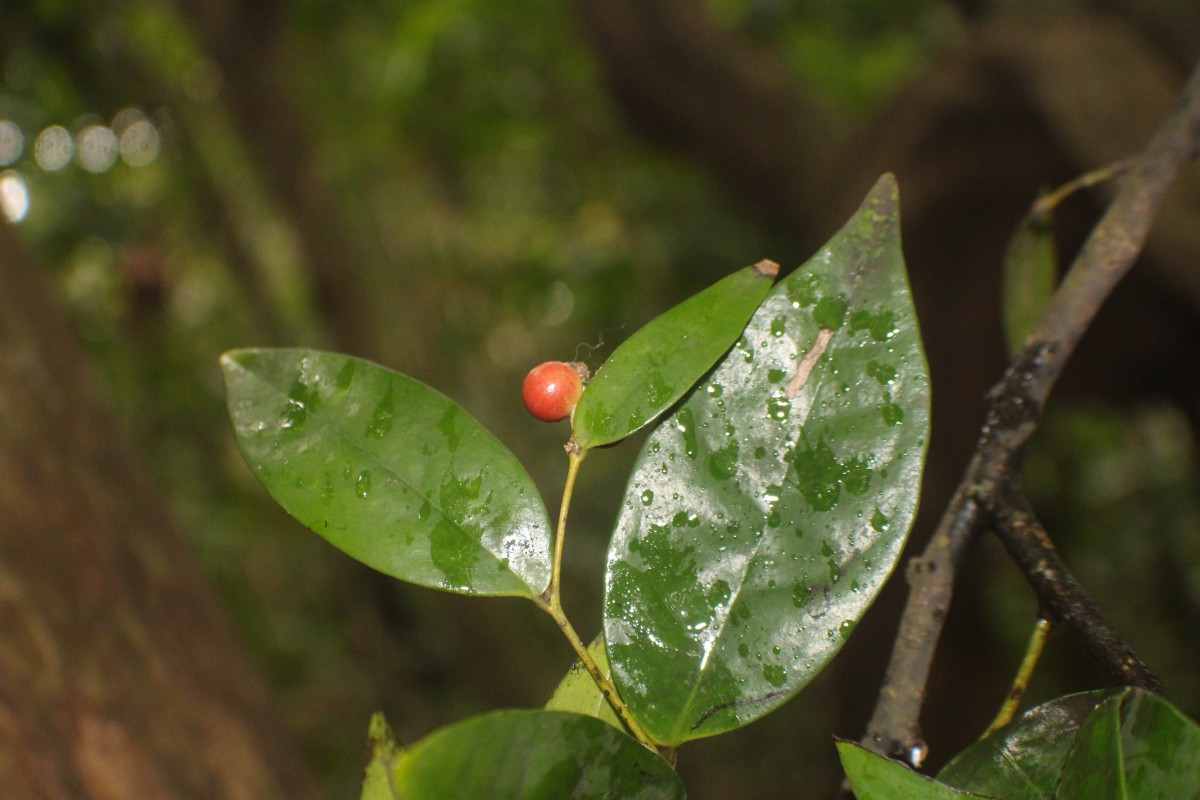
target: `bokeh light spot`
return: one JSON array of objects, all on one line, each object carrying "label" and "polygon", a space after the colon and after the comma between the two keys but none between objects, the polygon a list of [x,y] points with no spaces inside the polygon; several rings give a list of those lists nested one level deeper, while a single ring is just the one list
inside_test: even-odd
[{"label": "bokeh light spot", "polygon": [[51,172],[61,170],[69,163],[74,153],[74,142],[70,133],[63,127],[59,125],[53,125],[42,130],[36,138],[34,148],[34,157],[38,165],[44,170]]},{"label": "bokeh light spot", "polygon": [[82,130],[78,137],[77,159],[82,167],[89,172],[98,173],[104,172],[111,168],[118,158],[119,152],[119,145],[116,134],[106,126],[100,125],[90,125]]},{"label": "bokeh light spot", "polygon": [[136,167],[146,166],[153,162],[159,154],[161,145],[161,137],[156,127],[147,119],[141,119],[129,125],[121,132],[119,145],[121,157],[129,166]]},{"label": "bokeh light spot", "polygon": [[0,166],[7,166],[14,163],[21,157],[24,147],[24,137],[19,125],[9,120],[0,120]]},{"label": "bokeh light spot", "polygon": [[29,207],[29,194],[27,185],[22,175],[13,169],[0,173],[0,213],[9,221],[15,223],[22,221],[28,213]]}]

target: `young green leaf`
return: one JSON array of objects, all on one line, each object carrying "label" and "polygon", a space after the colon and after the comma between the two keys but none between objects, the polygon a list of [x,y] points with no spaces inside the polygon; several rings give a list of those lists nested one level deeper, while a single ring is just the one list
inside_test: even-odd
[{"label": "young green leaf", "polygon": [[837,741],[837,747],[842,764],[857,800],[964,800],[994,796],[965,793],[915,772],[902,763],[885,758],[851,742]]},{"label": "young green leaf", "polygon": [[[491,800],[610,800],[683,800],[684,790],[677,776],[663,760],[624,733],[592,717],[554,711],[501,711],[469,719],[431,734],[407,751],[394,754],[380,765],[390,777],[386,788],[377,779],[365,784],[361,800],[462,800],[466,798],[487,798]],[[368,778],[381,772],[374,759],[368,767]]]},{"label": "young green leaf", "polygon": [[893,178],[884,176],[845,227],[815,257],[771,292],[731,351],[646,441],[631,476],[608,554],[604,627],[614,679],[625,701],[653,738],[669,745],[730,730],[766,714],[799,691],[839,649],[893,569],[914,516],[928,433],[929,381],[900,252],[897,189]]},{"label": "young green leaf", "polygon": [[1099,703],[1124,690],[1107,690],[1068,695],[1028,711],[994,734],[961,752],[944,767],[937,777],[939,781],[962,790],[990,794],[1010,800],[1052,800],[1061,775],[1063,765],[1074,744],[1080,728]]},{"label": "young green leaf", "polygon": [[[548,710],[564,711],[596,717],[623,731],[624,727],[592,677],[580,661],[576,661],[556,689],[544,708]],[[587,648],[604,677],[610,677],[611,671],[608,663],[605,643],[602,635],[595,638]]]},{"label": "young green leaf", "polygon": [[347,356],[304,349],[233,350],[222,357],[228,407],[241,453],[269,492],[290,514],[338,548],[372,568],[405,581],[466,594],[536,597],[550,581],[552,536],[546,509],[529,475],[508,449],[454,402],[420,382],[371,363]]},{"label": "young green leaf", "polygon": [[1015,354],[1023,348],[1025,339],[1032,330],[1052,297],[1058,282],[1058,266],[1053,231],[1052,214],[1046,212],[1039,216],[1027,215],[1022,219],[1008,244],[1004,260],[1002,305],[1007,346],[1010,354]]},{"label": "young green leaf", "polygon": [[365,768],[361,800],[392,800],[395,796],[392,791],[391,774],[396,761],[403,755],[403,750],[398,743],[392,730],[382,713],[377,712],[371,716],[368,733],[368,762]]},{"label": "young green leaf", "polygon": [[1131,798],[1175,798],[1196,797],[1200,789],[1200,727],[1161,697],[1136,689],[1127,689],[1099,704],[1079,731],[1074,745],[1063,766],[1062,776],[1055,796],[1056,800],[1127,800]]},{"label": "young green leaf", "polygon": [[621,440],[651,421],[680,399],[731,346],[772,285],[779,266],[769,261],[761,261],[721,280],[649,322],[618,347],[588,384],[575,408],[572,425],[576,444],[585,449]]}]

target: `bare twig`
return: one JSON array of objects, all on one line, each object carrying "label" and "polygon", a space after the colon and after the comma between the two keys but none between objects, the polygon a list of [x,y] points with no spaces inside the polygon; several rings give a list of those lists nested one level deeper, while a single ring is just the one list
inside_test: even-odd
[{"label": "bare twig", "polygon": [[[1003,378],[989,394],[987,417],[974,455],[926,551],[911,562],[908,574],[911,589],[885,681],[862,744],[877,752],[909,759],[924,751],[918,718],[933,655],[951,597],[954,575],[970,543],[985,527],[1003,527],[1015,542],[1033,531],[1023,509],[1010,504],[1022,499],[1011,491],[1023,448],[1037,426],[1040,410],[1068,359],[1104,301],[1138,256],[1163,197],[1185,163],[1200,150],[1200,70],[1198,66],[1185,88],[1180,101],[1141,155],[1131,160],[1112,203],[1084,245],[1055,296]],[[1064,569],[1038,570],[1026,565],[1033,585],[1045,604],[1063,606],[1063,589],[1073,598],[1072,615],[1064,615],[1102,661],[1114,653],[1117,661],[1132,655],[1110,638],[1111,628],[1093,623],[1103,618],[1078,611],[1095,607]],[[1139,664],[1120,674],[1122,681],[1161,688],[1153,674]],[[1039,525],[1033,539],[1046,537]]]},{"label": "bare twig", "polygon": [[1118,683],[1143,688],[1159,694],[1165,693],[1163,684],[1108,621],[1065,565],[1046,531],[1030,507],[1021,487],[1014,479],[1001,488],[994,518],[996,533],[1034,588],[1042,602],[1064,622],[1079,633],[1087,650],[1102,668]]}]

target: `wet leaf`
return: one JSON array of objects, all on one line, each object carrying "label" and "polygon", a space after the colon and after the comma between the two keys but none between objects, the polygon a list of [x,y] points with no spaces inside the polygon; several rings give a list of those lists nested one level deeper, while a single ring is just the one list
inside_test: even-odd
[{"label": "wet leaf", "polygon": [[[556,689],[544,708],[548,710],[564,711],[596,717],[623,731],[624,727],[593,679],[581,662],[576,660]],[[608,663],[605,643],[602,635],[596,637],[588,647],[588,651],[596,662],[602,674],[609,678],[611,671]]]},{"label": "wet leaf", "polygon": [[880,181],[848,224],[811,260],[769,294],[734,347],[647,440],[630,479],[608,555],[604,612],[612,675],[623,697],[652,736],[669,745],[737,728],[779,706],[806,684],[839,649],[894,567],[914,515],[928,432],[929,381],[900,252],[896,182],[888,175]]},{"label": "wet leaf", "polygon": [[1008,244],[1004,260],[1003,283],[1003,313],[1007,346],[1011,356],[1023,348],[1025,339],[1033,329],[1056,289],[1058,278],[1058,268],[1051,213],[1027,215],[1022,219]]},{"label": "wet leaf", "polygon": [[1081,726],[1099,703],[1120,690],[1081,693],[1060,698],[1028,711],[994,734],[961,752],[945,766],[937,778],[942,782],[961,789],[991,794],[1010,800],[1052,800],[1064,764]]},{"label": "wet leaf", "polygon": [[503,711],[476,717],[437,731],[404,752],[392,756],[371,771],[376,759],[368,766],[368,776],[386,770],[390,779],[386,788],[377,781],[365,785],[361,800],[461,800],[465,798],[487,798],[491,800],[611,800],[681,800],[685,796],[679,779],[665,762],[627,735],[592,717],[554,711]]},{"label": "wet leaf", "polygon": [[1066,759],[1055,800],[1126,800],[1130,798],[1173,798],[1196,797],[1200,789],[1200,727],[1162,698],[1142,690],[1128,689],[1097,706],[1079,731],[1073,748]]},{"label": "wet leaf", "polygon": [[508,449],[454,402],[418,381],[354,357],[301,349],[235,350],[221,357],[229,410],[240,450],[271,495],[296,519],[354,558],[386,574],[418,584],[466,594],[536,596],[549,584],[552,540],[546,509],[530,477]]},{"label": "wet leaf", "polygon": [[764,261],[734,273],[683,302],[646,324],[617,348],[588,384],[575,409],[572,425],[576,443],[584,449],[622,440],[664,412],[703,376],[739,336],[751,315],[770,289],[779,267],[772,262]]},{"label": "wet leaf", "polygon": [[962,800],[987,796],[962,792],[915,772],[902,763],[885,758],[853,743],[839,740],[837,747],[843,768],[849,780],[857,800]]}]

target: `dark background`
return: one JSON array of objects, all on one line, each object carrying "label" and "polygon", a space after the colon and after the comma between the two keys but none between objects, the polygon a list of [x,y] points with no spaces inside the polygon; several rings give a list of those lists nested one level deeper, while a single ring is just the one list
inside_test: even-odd
[{"label": "dark background", "polygon": [[[934,380],[934,428],[915,545],[922,543],[973,449],[986,389],[1004,370],[999,291],[1003,246],[1037,192],[1141,150],[1200,53],[1200,8],[1192,0],[1012,1],[658,0],[334,2],[24,2],[0,2],[0,193],[13,223],[0,239],[7,335],[0,339],[0,406],[12,435],[0,440],[0,482],[17,487],[55,452],[68,464],[110,435],[131,444],[76,467],[102,473],[114,463],[147,477],[106,487],[105,502],[180,532],[187,543],[156,562],[158,581],[179,574],[185,592],[216,594],[203,619],[228,615],[266,685],[261,714],[280,718],[328,797],[356,797],[368,714],[383,708],[404,742],[483,709],[541,705],[573,659],[549,622],[528,603],[464,599],[397,584],[361,568],[285,518],[239,460],[225,417],[216,356],[235,345],[315,345],[367,357],[425,381],[459,401],[521,457],[555,508],[564,472],[563,427],[534,423],[520,406],[519,380],[533,364],[551,358],[601,363],[613,346],[651,317],[732,270],[766,257],[793,269],[834,232],[883,170],[899,176],[906,252]],[[1200,715],[1200,514],[1194,437],[1200,387],[1200,176],[1193,166],[1163,212],[1142,261],[1102,314],[1065,378],[1027,464],[1029,489],[1068,562],[1189,715]],[[742,731],[684,747],[679,764],[693,798],[831,798],[840,778],[831,736],[860,737],[882,676],[904,588],[896,579],[828,670],[786,708]],[[1002,701],[1037,604],[996,544],[986,539],[971,556],[936,664],[924,721],[936,765],[977,736]],[[88,541],[97,526],[58,510],[84,479],[46,467],[47,479],[1,496],[0,553],[30,586],[75,580],[87,547],[55,543]],[[629,444],[590,457],[576,494],[564,600],[581,632],[596,629],[604,547],[636,446]],[[1055,634],[1030,699],[1107,685],[1068,633]],[[1056,218],[1064,264],[1104,205],[1103,186],[1069,201]],[[50,373],[84,374],[42,394],[22,373],[22,347],[32,341]],[[25,642],[29,608],[14,600],[0,618],[0,641]],[[141,522],[117,525],[107,552],[143,551]],[[58,407],[99,409],[74,427],[38,417]],[[32,752],[55,745],[56,722],[19,740]],[[16,676],[32,663],[0,650],[0,675]],[[70,329],[52,336],[39,323],[61,313]],[[97,614],[86,630],[119,625],[118,615]],[[20,705],[0,684],[0,711]]]}]

